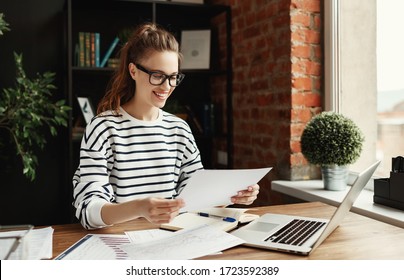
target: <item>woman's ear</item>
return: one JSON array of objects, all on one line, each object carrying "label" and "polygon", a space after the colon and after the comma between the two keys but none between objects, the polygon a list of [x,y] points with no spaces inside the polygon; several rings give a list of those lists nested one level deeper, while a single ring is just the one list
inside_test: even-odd
[{"label": "woman's ear", "polygon": [[128,68],[130,76],[133,78],[131,79],[135,79],[136,67],[133,63],[130,63]]}]

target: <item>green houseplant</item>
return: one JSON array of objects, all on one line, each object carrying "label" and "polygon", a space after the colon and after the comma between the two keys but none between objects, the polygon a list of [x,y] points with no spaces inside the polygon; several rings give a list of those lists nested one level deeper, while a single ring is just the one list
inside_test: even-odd
[{"label": "green houseplant", "polygon": [[[348,172],[348,166],[356,161],[359,157],[361,153],[364,140],[363,134],[359,128],[352,120],[341,114],[333,112],[322,112],[311,119],[306,126],[301,137],[301,150],[306,159],[312,164],[319,165],[322,171],[324,187],[331,190],[340,190],[345,189]],[[335,180],[331,180],[333,177]]]},{"label": "green houseplant", "polygon": [[[52,95],[51,90],[55,89],[53,82],[55,74],[50,72],[39,74],[33,79],[28,78],[23,68],[22,59],[22,55],[14,53],[14,57],[16,65],[16,82],[14,87],[6,88],[2,89],[0,97],[0,132],[2,132],[0,140],[0,148],[5,148],[7,143],[11,142],[15,144],[17,155],[21,156],[23,167],[23,174],[32,181],[36,175],[36,168],[38,164],[37,157],[35,153],[36,147],[43,148],[46,142],[45,136],[42,129],[47,126],[52,136],[57,134],[56,126],[67,126],[67,122],[69,107],[65,105],[65,101],[61,100],[54,102],[51,99]],[[9,31],[9,25],[4,19],[4,15],[0,12],[0,36],[5,31]]]}]

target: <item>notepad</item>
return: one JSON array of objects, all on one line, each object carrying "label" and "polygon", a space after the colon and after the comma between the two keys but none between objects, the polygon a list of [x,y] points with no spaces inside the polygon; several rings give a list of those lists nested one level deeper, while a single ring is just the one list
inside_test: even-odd
[{"label": "notepad", "polygon": [[[259,215],[247,213],[244,213],[249,209],[231,208],[211,208],[207,209],[202,209],[201,211],[193,212],[189,212],[183,213],[174,218],[170,223],[162,224],[159,228],[171,230],[189,229],[193,228],[198,227],[205,224],[221,229],[227,232],[235,228],[241,223],[246,223],[251,221],[259,217]],[[227,217],[236,219],[232,222],[223,220]],[[202,216],[197,213],[205,213],[209,215],[215,215],[213,216]]]}]

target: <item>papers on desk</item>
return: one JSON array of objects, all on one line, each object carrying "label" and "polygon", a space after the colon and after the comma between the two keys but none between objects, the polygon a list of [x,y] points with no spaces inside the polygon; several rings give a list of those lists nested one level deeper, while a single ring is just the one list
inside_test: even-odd
[{"label": "papers on desk", "polygon": [[133,231],[128,232],[124,235],[112,234],[88,234],[73,245],[54,259],[59,260],[106,260],[127,259],[150,260],[157,260],[192,259],[203,256],[216,253],[243,243],[244,241],[228,233],[208,225],[204,225],[200,227],[187,230],[181,230],[176,232],[172,232],[158,229]]},{"label": "papers on desk", "polygon": [[140,243],[127,245],[122,246],[122,249],[127,252],[131,259],[142,260],[173,260],[192,259],[219,252],[226,249],[242,244],[243,240],[214,227],[208,225],[204,225],[200,227],[187,230],[180,230],[171,234],[167,237]]},{"label": "papers on desk", "polygon": [[[24,240],[18,246],[8,258],[8,259],[13,260],[24,259],[31,260],[48,259],[52,258],[52,254],[53,234],[54,231],[52,227],[48,227],[40,229],[32,229],[24,236]],[[0,240],[0,259],[4,259],[8,252],[14,241],[13,237],[10,239],[6,237],[17,236],[22,232],[17,230],[18,231],[12,231],[4,232],[0,233],[0,237],[2,237]]]},{"label": "papers on desk", "polygon": [[268,168],[250,169],[235,169],[227,170],[223,169],[211,170],[206,169],[196,171],[189,180],[186,186],[181,192],[178,197],[184,199],[186,206],[180,210],[183,212],[187,212],[217,206],[232,204],[230,198],[238,193],[237,192],[257,183],[273,168],[269,167]]}]

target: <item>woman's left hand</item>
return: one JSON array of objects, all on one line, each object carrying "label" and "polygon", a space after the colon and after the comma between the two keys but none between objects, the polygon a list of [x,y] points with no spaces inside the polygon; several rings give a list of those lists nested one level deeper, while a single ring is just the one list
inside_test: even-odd
[{"label": "woman's left hand", "polygon": [[239,191],[236,196],[231,197],[231,199],[232,203],[236,204],[240,204],[249,205],[253,203],[256,199],[259,192],[259,185],[257,184],[250,186],[245,190]]}]

